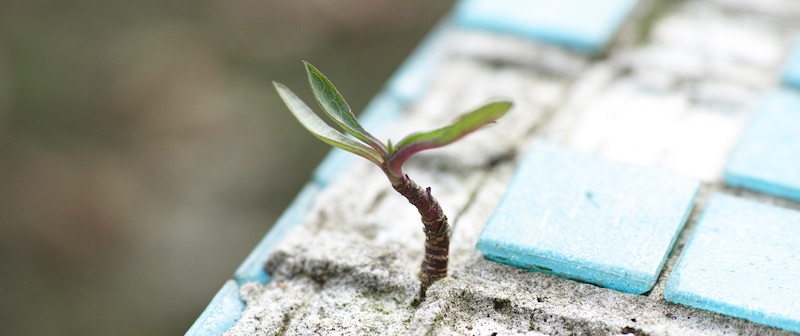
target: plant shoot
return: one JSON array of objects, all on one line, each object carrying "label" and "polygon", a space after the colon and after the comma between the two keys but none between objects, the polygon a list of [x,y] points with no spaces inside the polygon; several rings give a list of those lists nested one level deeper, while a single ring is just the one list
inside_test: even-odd
[{"label": "plant shoot", "polygon": [[326,123],[289,89],[280,83],[274,83],[275,88],[296,119],[312,134],[325,143],[360,156],[372,162],[382,170],[389,180],[393,188],[415,206],[420,214],[426,239],[425,244],[425,252],[419,275],[421,283],[420,300],[424,300],[426,290],[431,284],[447,276],[450,238],[450,227],[439,203],[432,195],[429,187],[424,189],[418,185],[403,172],[402,166],[412,156],[421,151],[445,146],[490,123],[505,115],[512,106],[510,101],[498,101],[489,103],[461,116],[452,124],[432,131],[412,133],[393,145],[390,140],[386,145],[363,128],[342,96],[330,81],[312,65],[304,61],[309,82],[314,96],[326,116],[353,138],[347,136]]}]

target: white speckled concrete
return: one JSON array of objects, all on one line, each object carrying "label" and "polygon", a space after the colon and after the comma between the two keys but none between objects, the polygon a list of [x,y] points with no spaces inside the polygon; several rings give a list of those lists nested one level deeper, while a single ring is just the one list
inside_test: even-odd
[{"label": "white speckled concrete", "polygon": [[[247,303],[240,320],[226,335],[343,334],[372,333],[376,330],[417,335],[563,334],[710,335],[788,335],[792,332],[664,300],[666,283],[712,192],[722,191],[762,203],[800,210],[800,202],[725,186],[721,179],[727,159],[753,114],[762,95],[778,86],[785,59],[793,43],[800,16],[792,16],[793,1],[690,0],[660,6],[641,0],[659,13],[633,17],[603,57],[591,58],[513,35],[454,28],[443,43],[426,44],[438,48],[432,71],[423,73],[427,89],[403,101],[402,118],[380,137],[398,139],[409,132],[441,126],[468,109],[493,97],[513,98],[516,107],[503,119],[451,146],[419,155],[408,162],[407,173],[422,186],[430,186],[453,224],[450,276],[433,285],[421,305],[413,306],[424,237],[417,212],[390,188],[380,170],[358,159],[320,192],[304,220],[275,249],[266,262],[271,279],[267,284],[246,283],[239,293]],[[640,296],[487,261],[475,247],[478,236],[504,194],[523,156],[538,137],[575,150],[633,164],[655,167],[703,180],[695,205],[652,290]]]}]

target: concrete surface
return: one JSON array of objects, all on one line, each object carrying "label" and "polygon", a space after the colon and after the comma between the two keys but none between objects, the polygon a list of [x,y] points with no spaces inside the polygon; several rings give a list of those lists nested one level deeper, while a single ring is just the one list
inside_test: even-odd
[{"label": "concrete surface", "polygon": [[[379,138],[396,140],[410,132],[438,127],[489,98],[504,97],[514,100],[515,108],[502,120],[448,147],[421,154],[408,162],[406,172],[422,186],[431,186],[453,225],[450,276],[430,287],[426,301],[415,303],[418,280],[414,277],[422,257],[423,235],[416,210],[392,190],[382,173],[366,161],[357,161],[317,195],[308,214],[273,251],[266,263],[271,279],[267,284],[246,283],[239,292],[247,304],[240,320],[225,335],[344,334],[485,335],[529,334],[644,335],[788,335],[792,332],[665,301],[664,286],[711,193],[720,191],[762,203],[800,210],[798,202],[725,186],[721,178],[727,160],[763,93],[780,85],[780,71],[796,32],[798,5],[787,1],[751,2],[719,1],[683,1],[655,7],[654,13],[637,15],[603,58],[587,58],[553,47],[503,35],[454,29],[437,48],[445,48],[444,61],[438,64],[428,90],[420,98],[405,105],[403,119],[378,133]],[[653,289],[641,296],[486,261],[475,248],[478,236],[506,190],[522,156],[537,137],[618,161],[659,167],[704,181],[692,212]]]}]

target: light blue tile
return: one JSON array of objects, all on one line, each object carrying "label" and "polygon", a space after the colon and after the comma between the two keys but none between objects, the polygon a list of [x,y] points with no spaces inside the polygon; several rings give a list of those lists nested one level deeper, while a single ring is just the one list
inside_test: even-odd
[{"label": "light blue tile", "polygon": [[[380,131],[388,126],[393,122],[398,120],[403,116],[404,104],[388,93],[381,93],[374,98],[367,106],[364,111],[358,118],[361,125],[369,132],[379,137]],[[337,178],[350,167],[354,160],[365,160],[356,155],[334,147],[315,170],[312,175],[313,181],[322,187],[325,187]]]},{"label": "light blue tile", "polygon": [[596,55],[604,49],[637,4],[637,0],[466,0],[462,0],[455,12],[455,19],[458,24],[467,27],[484,29],[517,35],[527,38],[570,48],[589,55]]},{"label": "light blue tile", "polygon": [[283,213],[274,225],[235,272],[234,278],[239,284],[243,284],[247,282],[256,282],[265,283],[269,280],[269,276],[264,269],[264,264],[269,254],[272,250],[288,233],[292,228],[301,223],[311,206],[320,188],[313,184],[308,184],[304,188],[296,197],[292,203]]},{"label": "light blue tile", "polygon": [[800,33],[794,43],[794,47],[790,53],[783,71],[783,81],[785,85],[800,89]]},{"label": "light blue tile", "polygon": [[245,306],[239,296],[239,288],[235,281],[229,279],[213,298],[208,306],[185,334],[187,336],[218,336],[229,329],[240,319]]},{"label": "light blue tile", "polygon": [[726,168],[725,177],[727,184],[746,188],[790,199],[800,200],[800,91],[784,89],[766,94],[731,156]]},{"label": "light blue tile", "polygon": [[313,182],[321,187],[325,187],[346,171],[357,158],[354,154],[348,152],[337,148],[332,148],[326,156],[313,172],[312,177]]},{"label": "light blue tile", "polygon": [[449,20],[445,19],[437,25],[434,29],[413,52],[387,82],[387,90],[403,103],[409,103],[414,102],[421,98],[427,91],[431,85],[437,64],[440,64],[445,55],[448,36],[452,30],[452,24]]},{"label": "light blue tile", "polygon": [[505,195],[479,237],[477,248],[489,259],[535,271],[542,271],[626,292],[639,294],[649,291],[655,283],[666,258],[692,207],[699,184],[697,180],[677,175],[660,169],[635,166],[574,152],[566,148],[544,142],[536,142],[522,162]]},{"label": "light blue tile", "polygon": [[670,301],[750,320],[759,323],[793,331],[800,332],[800,212],[763,204],[722,194],[712,196],[680,257],[678,264],[670,276],[665,291],[665,298]]}]

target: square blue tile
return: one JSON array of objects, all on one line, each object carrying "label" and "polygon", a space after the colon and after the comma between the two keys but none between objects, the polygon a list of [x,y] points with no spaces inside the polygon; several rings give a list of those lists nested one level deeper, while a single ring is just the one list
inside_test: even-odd
[{"label": "square blue tile", "polygon": [[[359,122],[365,130],[378,136],[379,132],[382,128],[387,126],[392,122],[398,120],[403,116],[404,104],[390,94],[383,92],[372,99],[363,112],[358,117]],[[326,186],[337,178],[350,167],[354,160],[365,160],[356,155],[334,147],[315,170],[312,175],[313,181],[322,187]]]},{"label": "square blue tile", "polygon": [[725,176],[726,183],[733,186],[739,186],[757,191],[800,201],[800,91],[785,89],[767,93],[732,154],[726,167]]},{"label": "square blue tile", "polygon": [[640,167],[574,152],[566,148],[544,142],[536,142],[521,164],[504,197],[480,235],[477,247],[489,259],[534,271],[540,271],[582,281],[625,292],[639,294],[649,291],[655,283],[666,258],[692,207],[700,181],[655,168]]},{"label": "square blue tile", "polygon": [[793,48],[790,52],[785,66],[783,72],[783,81],[785,85],[793,87],[796,89],[800,89],[800,36],[799,34],[794,43]]},{"label": "square blue tile", "polygon": [[269,254],[280,241],[282,241],[289,231],[301,222],[311,207],[319,191],[319,187],[313,184],[308,184],[304,188],[296,197],[292,203],[282,214],[273,226],[260,242],[237,269],[234,274],[234,278],[238,284],[243,284],[247,282],[256,282],[265,283],[269,280],[269,276],[264,269],[264,264]]},{"label": "square blue tile", "polygon": [[245,306],[239,296],[239,288],[235,281],[229,279],[213,298],[207,307],[185,334],[185,336],[216,336],[221,335],[235,324],[240,319]]},{"label": "square blue tile", "polygon": [[764,324],[800,333],[800,212],[781,208],[722,194],[712,196],[681,255],[678,263],[668,280],[664,295],[666,300],[745,319]]},{"label": "square blue tile", "polygon": [[602,52],[637,4],[638,0],[471,0],[463,0],[455,10],[455,21],[464,27],[477,28],[512,34],[527,38],[570,48],[588,55],[595,55]]}]

